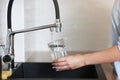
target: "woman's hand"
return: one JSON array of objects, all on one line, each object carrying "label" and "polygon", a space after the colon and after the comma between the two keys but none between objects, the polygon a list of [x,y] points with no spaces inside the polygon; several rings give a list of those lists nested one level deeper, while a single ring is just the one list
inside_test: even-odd
[{"label": "woman's hand", "polygon": [[66,70],[71,70],[76,69],[80,67],[85,66],[84,55],[78,54],[74,54],[76,55],[72,55],[61,58],[54,60],[53,65],[54,65],[53,69],[54,68],[59,71]]}]

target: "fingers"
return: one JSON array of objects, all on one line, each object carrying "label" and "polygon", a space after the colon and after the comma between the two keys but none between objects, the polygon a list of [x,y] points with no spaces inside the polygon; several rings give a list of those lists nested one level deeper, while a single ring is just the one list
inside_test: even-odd
[{"label": "fingers", "polygon": [[71,68],[67,66],[61,66],[57,67],[54,67],[56,70],[57,71],[69,70],[71,70]]},{"label": "fingers", "polygon": [[53,69],[54,68],[58,71],[67,70],[71,70],[71,68],[70,68],[66,58],[64,58],[66,57],[54,60],[53,65],[54,65]]},{"label": "fingers", "polygon": [[67,58],[60,58],[55,60],[54,59],[53,65],[57,67],[68,65],[66,59]]},{"label": "fingers", "polygon": [[66,61],[61,61],[63,62],[59,62],[53,63],[54,67],[52,68],[54,68],[58,71],[68,70],[72,69],[69,67],[69,63],[68,65]]},{"label": "fingers", "polygon": [[56,67],[68,66],[67,62],[65,61],[61,61],[63,62],[56,62],[52,64]]},{"label": "fingers", "polygon": [[64,57],[62,58],[56,59],[53,61],[54,63],[61,62],[65,62],[66,60],[66,58]]},{"label": "fingers", "polygon": [[65,70],[71,70],[76,69],[80,67],[85,66],[85,64],[84,57],[82,55],[78,54],[77,55],[73,55],[64,57],[54,60],[53,64],[54,68],[55,68],[60,71]]}]

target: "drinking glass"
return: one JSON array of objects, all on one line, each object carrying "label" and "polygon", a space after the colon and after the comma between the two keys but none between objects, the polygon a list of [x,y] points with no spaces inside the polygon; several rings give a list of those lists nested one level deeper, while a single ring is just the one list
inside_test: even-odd
[{"label": "drinking glass", "polygon": [[48,42],[48,46],[50,50],[52,60],[56,60],[55,59],[67,56],[67,53],[65,48],[64,39],[57,39],[59,40],[55,40],[49,43]]}]

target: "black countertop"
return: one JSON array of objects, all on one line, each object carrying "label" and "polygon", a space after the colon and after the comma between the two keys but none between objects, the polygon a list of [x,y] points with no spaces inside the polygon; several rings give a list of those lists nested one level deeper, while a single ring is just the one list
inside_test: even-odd
[{"label": "black countertop", "polygon": [[13,70],[13,75],[8,79],[11,80],[107,80],[102,68],[101,65],[93,65],[87,66],[71,71],[67,71],[61,72],[57,71],[57,72],[50,67],[52,67],[51,63],[32,63],[28,62],[30,63],[24,63],[20,64],[20,65],[14,72]]}]

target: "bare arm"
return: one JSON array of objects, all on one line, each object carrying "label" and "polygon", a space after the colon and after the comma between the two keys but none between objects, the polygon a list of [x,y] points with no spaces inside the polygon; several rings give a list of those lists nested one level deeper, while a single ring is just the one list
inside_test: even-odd
[{"label": "bare arm", "polygon": [[66,70],[75,69],[83,66],[95,64],[108,63],[113,62],[119,60],[120,60],[120,53],[117,46],[112,46],[114,47],[105,50],[93,53],[84,54],[80,55],[82,54],[77,54],[73,55],[58,59],[54,60],[54,64],[53,62],[54,68],[56,68],[58,70]]},{"label": "bare arm", "polygon": [[117,46],[113,46],[113,47],[99,52],[91,53],[93,54],[88,54],[84,55],[85,61],[86,66],[87,65],[94,64],[106,63],[113,62],[119,60],[120,60],[120,53]]}]

